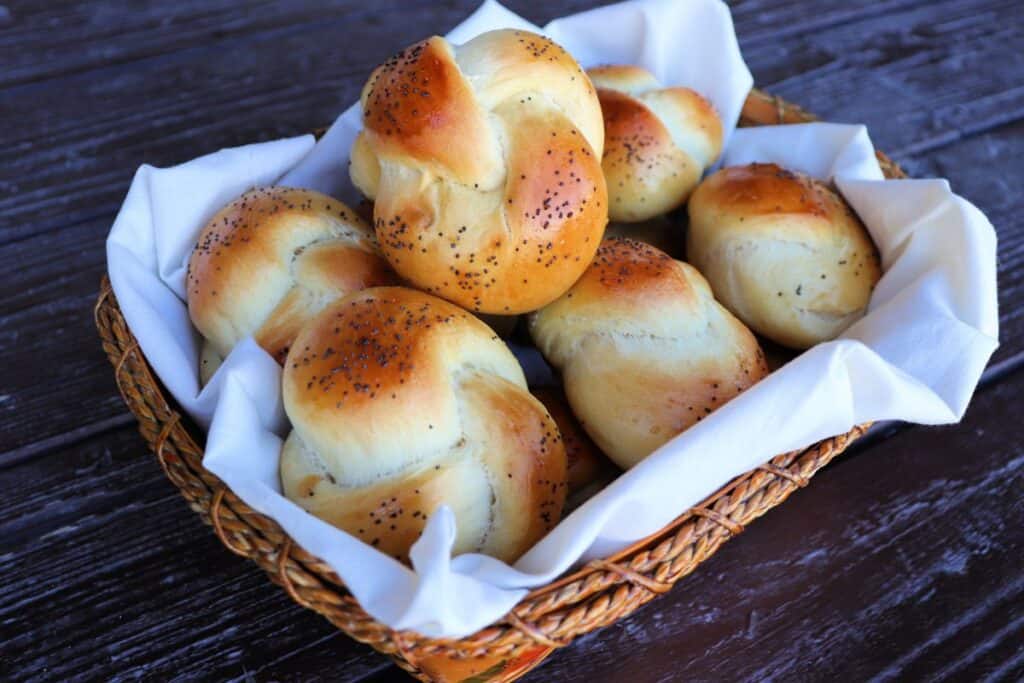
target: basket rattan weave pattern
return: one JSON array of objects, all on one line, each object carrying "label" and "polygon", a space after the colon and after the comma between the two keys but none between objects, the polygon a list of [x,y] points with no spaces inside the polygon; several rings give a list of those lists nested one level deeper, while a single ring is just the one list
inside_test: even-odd
[{"label": "basket rattan weave pattern", "polygon": [[[760,467],[742,475],[654,535],[607,559],[590,562],[570,575],[530,593],[504,619],[468,637],[457,639],[431,639],[412,632],[395,632],[367,615],[329,567],[294,544],[276,523],[251,509],[202,466],[203,436],[178,409],[152,373],[122,315],[105,277],[94,312],[103,347],[113,365],[119,390],[162,468],[190,505],[215,532],[228,549],[255,562],[299,604],[316,611],[351,636],[391,656],[405,670],[424,681],[512,681],[536,665],[550,652],[571,642],[573,638],[621,619],[674,585],[752,521],[780,503],[864,432],[866,425],[798,451],[780,455]],[[754,90],[745,102],[740,126],[810,122],[814,117],[779,98]],[[877,155],[887,178],[903,177],[902,171],[882,154]]]}]

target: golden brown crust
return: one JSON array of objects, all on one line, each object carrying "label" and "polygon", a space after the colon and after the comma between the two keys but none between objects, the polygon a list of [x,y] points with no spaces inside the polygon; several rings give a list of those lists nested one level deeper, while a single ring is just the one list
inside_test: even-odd
[{"label": "golden brown crust", "polygon": [[365,89],[362,102],[364,126],[370,146],[380,158],[402,157],[451,172],[461,183],[473,183],[489,177],[499,160],[499,150],[490,132],[485,112],[478,104],[471,88],[460,72],[452,49],[444,39],[436,36],[418,43],[393,56],[374,72]]},{"label": "golden brown crust", "polygon": [[315,514],[367,540],[358,522],[384,502],[390,521],[374,533],[382,550],[404,557],[427,517],[443,502],[456,511],[459,552],[480,551],[511,561],[535,542],[557,521],[565,491],[565,455],[558,431],[544,407],[527,392],[521,369],[507,348],[487,326],[454,304],[415,290],[395,287],[364,290],[331,304],[302,330],[288,357],[283,378],[284,403],[294,429],[282,453],[282,477],[286,494]]},{"label": "golden brown crust", "polygon": [[[635,331],[651,329],[672,330],[678,322],[666,317],[667,310],[678,316],[689,317],[702,305],[703,298],[711,297],[711,291],[705,282],[667,254],[645,243],[623,238],[614,238],[604,240],[586,271],[566,294],[539,312],[536,317],[560,316],[597,322],[609,322],[617,316],[624,327]],[[664,332],[670,337],[676,332]],[[567,338],[566,343],[575,343]]]},{"label": "golden brown crust", "polygon": [[589,81],[569,55],[550,40],[524,32],[498,31],[484,34],[454,50],[440,38],[432,38],[400,54],[375,72],[364,92],[364,131],[353,150],[351,176],[363,192],[375,198],[375,228],[385,256],[401,275],[420,288],[480,313],[513,314],[534,310],[556,298],[580,275],[596,248],[607,221],[607,192],[599,161],[603,137],[598,100]]},{"label": "golden brown crust", "polygon": [[186,280],[188,308],[194,324],[222,358],[246,335],[251,335],[281,363],[296,332],[329,299],[363,287],[395,283],[396,276],[379,251],[372,230],[345,205],[321,193],[296,188],[270,187],[251,189],[219,211],[204,228],[191,255]]},{"label": "golden brown crust", "polygon": [[591,69],[588,73],[597,87],[603,113],[606,137],[602,164],[608,185],[610,218],[614,221],[639,222],[661,215],[681,205],[699,182],[703,170],[716,160],[721,150],[723,132],[721,122],[709,101],[688,88],[662,88],[649,72],[634,66],[606,66]]},{"label": "golden brown crust", "polygon": [[646,220],[670,211],[684,202],[689,193],[699,180],[702,168],[675,144],[669,131],[658,117],[641,101],[631,96],[611,90],[599,88],[598,92],[605,118],[606,144],[602,164],[608,185],[610,198],[609,215],[612,220],[630,222]]},{"label": "golden brown crust", "polygon": [[[331,474],[304,468],[294,460],[282,460],[282,477],[285,495],[322,520],[351,534],[360,540],[401,561],[408,562],[408,550],[419,537],[431,513],[443,504],[450,505],[456,514],[470,515],[465,509],[487,505],[490,494],[482,471],[475,462],[462,462],[438,469],[420,470],[403,479],[400,486],[388,479],[359,488],[339,487]],[[466,485],[468,481],[479,484],[475,491]]]},{"label": "golden brown crust", "polygon": [[287,381],[297,386],[306,385],[306,391],[295,396],[293,404],[307,411],[364,410],[372,403],[398,399],[397,392],[402,391],[404,400],[419,398],[415,393],[428,387],[421,380],[424,375],[422,368],[434,361],[431,328],[471,326],[473,322],[470,314],[425,302],[406,301],[399,297],[385,298],[372,291],[368,296],[349,298],[344,306],[331,306],[333,316],[321,317],[301,335],[286,369]]},{"label": "golden brown crust", "polygon": [[584,138],[599,158],[603,148],[603,125],[594,87],[584,71],[566,50],[547,37],[521,30],[495,30],[480,35],[457,48],[457,58],[460,69],[471,82],[483,107],[494,110],[503,104],[527,103],[538,104],[538,97],[547,100],[568,119]]},{"label": "golden brown crust", "polygon": [[764,356],[753,335],[712,298],[709,286],[693,267],[672,259],[651,246],[631,240],[606,239],[585,275],[562,297],[530,317],[531,333],[545,357],[561,371],[567,396],[574,413],[603,452],[623,468],[631,466],[765,375],[767,371]]},{"label": "golden brown crust", "polygon": [[558,523],[568,491],[566,451],[558,427],[541,403],[527,391],[512,390],[507,381],[476,375],[464,384],[468,403],[478,408],[472,414],[467,432],[473,440],[484,444],[481,453],[485,467],[491,474],[494,494],[493,519],[482,547],[482,551],[505,559],[517,559]]},{"label": "golden brown crust", "polygon": [[587,434],[571,411],[564,394],[561,390],[551,387],[543,387],[532,390],[533,394],[542,402],[557,425],[563,441],[567,459],[568,493],[572,495],[596,482],[610,473],[612,469],[611,463]]},{"label": "golden brown crust", "polygon": [[[537,309],[570,286],[593,255],[600,240],[593,228],[605,220],[606,198],[599,163],[576,131],[560,134],[553,131],[543,137],[530,132],[548,129],[549,111],[524,108],[506,116],[517,123],[510,130],[509,176],[503,201],[495,203],[491,197],[482,203],[478,192],[456,187],[439,188],[437,197],[392,198],[394,209],[384,196],[376,202],[377,230],[385,254],[405,276],[425,290],[475,310],[488,311],[488,306],[503,302],[497,313],[510,314]],[[443,223],[437,206],[448,206]],[[400,205],[405,213],[394,213]]]},{"label": "golden brown crust", "polygon": [[687,255],[708,279],[721,302],[756,331],[787,347],[803,348],[834,337],[862,315],[881,273],[877,252],[865,228],[842,198],[822,182],[771,164],[752,164],[722,169],[702,183],[691,199]]},{"label": "golden brown crust", "polygon": [[610,304],[623,312],[637,306],[659,304],[662,300],[669,301],[676,305],[696,306],[701,292],[687,276],[686,272],[678,268],[676,261],[663,252],[648,244],[628,239],[606,239],[601,245],[590,266],[573,288],[572,293],[576,300],[576,307],[592,304],[603,306]]},{"label": "golden brown crust", "polygon": [[[721,151],[723,134],[722,121],[710,100],[690,88],[672,87],[662,89],[644,96],[644,101],[667,120],[670,126],[675,121],[685,118],[689,130],[699,136],[706,146],[703,150],[697,146],[696,141],[691,141],[693,146],[684,143],[684,148],[693,149],[692,153],[706,168],[716,161]],[[668,116],[669,112],[675,113],[678,118]]]},{"label": "golden brown crust", "polygon": [[[606,139],[605,158],[609,157],[613,152],[622,153],[634,152],[634,156],[649,152],[653,154],[664,153],[674,148],[669,131],[656,115],[638,99],[628,94],[609,89],[599,88],[598,92],[605,123]],[[647,160],[640,156],[640,161]],[[611,146],[617,148],[612,151]]]},{"label": "golden brown crust", "polygon": [[[754,163],[749,165],[726,167],[711,177],[701,188],[703,202],[728,207],[730,213],[747,216],[758,216],[770,214],[802,214],[834,220],[839,215],[848,211],[841,199],[823,184],[803,174],[798,174],[771,163]],[[819,224],[823,229],[828,224]]]}]

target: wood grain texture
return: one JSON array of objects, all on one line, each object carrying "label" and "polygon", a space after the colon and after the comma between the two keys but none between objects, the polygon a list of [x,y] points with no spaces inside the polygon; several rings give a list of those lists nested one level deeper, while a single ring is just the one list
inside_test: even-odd
[{"label": "wood grain texture", "polygon": [[0,575],[0,680],[29,680],[39,675],[48,680],[103,679],[115,674],[122,680],[144,676],[154,679],[221,679],[259,668],[300,649],[330,642],[330,654],[353,679],[382,666],[385,660],[368,648],[338,634],[326,620],[296,604],[255,566],[232,555],[186,506],[132,428],[86,440],[54,456],[0,471],[0,490],[6,492],[0,524]]},{"label": "wood grain texture", "polygon": [[[103,240],[135,169],[142,163],[170,165],[222,147],[298,134],[323,125],[356,96],[368,71],[382,58],[427,33],[447,31],[475,6],[475,0],[243,2],[16,2],[0,5],[0,277],[0,346],[6,365],[0,390],[0,633],[0,679],[400,680],[404,675],[290,600],[249,565],[230,555],[184,505],[135,434],[95,338],[90,307],[105,263]],[[1011,413],[1024,352],[1022,173],[1024,153],[1024,14],[1013,0],[862,1],[743,0],[731,3],[739,40],[758,83],[831,120],[866,122],[875,142],[917,176],[941,175],[989,214],[999,233],[1002,338],[990,382],[963,426],[941,430],[891,429],[877,436],[735,542],[681,586],[625,623],[587,637],[553,659],[530,680],[634,680],[798,678],[1020,679],[1021,675],[1021,551],[1020,464],[1022,429]],[[516,1],[506,4],[538,23],[597,4],[586,0]],[[876,462],[898,465],[879,481]]]},{"label": "wood grain texture", "polygon": [[869,3],[823,3],[834,10],[796,1],[769,4],[753,1],[734,3],[735,22],[745,57],[759,84],[771,84],[771,91],[799,103],[828,120],[867,124],[876,145],[900,161],[913,152],[922,152],[1021,118],[1024,113],[1024,91],[1018,77],[1024,67],[1024,22],[1020,17],[1020,4],[1012,0],[946,0],[928,3],[889,0]]},{"label": "wood grain texture", "polygon": [[[28,29],[23,33],[49,46],[15,49],[22,24],[35,25],[36,17],[11,8],[12,21],[0,31],[0,45],[6,42],[12,56],[28,62],[23,68],[52,70],[51,80],[0,89],[0,110],[4,111],[5,128],[0,135],[12,154],[0,171],[0,196],[0,243],[63,228],[97,216],[112,217],[136,168],[142,164],[169,165],[228,146],[305,133],[325,125],[356,98],[370,70],[389,55],[430,32],[444,33],[470,13],[477,3],[467,0],[440,6],[428,0],[409,2],[390,0],[353,12],[353,2],[315,3],[254,3],[247,9],[235,3],[154,3],[143,12],[119,11],[120,3],[90,2],[75,4],[74,14],[93,16],[88,22],[77,16],[56,21],[53,29],[42,33]],[[529,10],[527,2],[507,3],[540,21],[553,15]],[[89,69],[91,52],[109,53],[111,58]],[[580,1],[557,3],[568,11],[585,6]],[[116,16],[125,28],[104,28]],[[90,38],[79,35],[90,25],[96,30]],[[75,102],[74,115],[68,116],[67,102]],[[57,62],[50,59],[50,48],[59,51]],[[60,62],[65,50],[74,57]]]}]

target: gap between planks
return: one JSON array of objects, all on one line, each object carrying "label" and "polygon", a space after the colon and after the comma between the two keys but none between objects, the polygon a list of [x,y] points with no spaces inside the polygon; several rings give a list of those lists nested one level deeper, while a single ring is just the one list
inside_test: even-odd
[{"label": "gap between planks", "polygon": [[121,428],[136,424],[136,418],[132,413],[126,412],[89,424],[4,452],[0,452],[0,470],[17,466],[37,456],[46,456],[52,451],[59,449],[67,449],[86,439]]}]

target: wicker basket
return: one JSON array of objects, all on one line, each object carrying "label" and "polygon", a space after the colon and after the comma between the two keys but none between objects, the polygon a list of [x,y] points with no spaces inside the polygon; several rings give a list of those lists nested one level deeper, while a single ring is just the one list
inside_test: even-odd
[{"label": "wicker basket", "polygon": [[[330,568],[295,544],[274,521],[252,510],[202,465],[204,435],[183,416],[152,373],[122,315],[106,277],[94,313],[104,349],[114,366],[117,385],[163,470],[193,508],[231,551],[255,562],[299,604],[316,611],[352,637],[390,656],[405,670],[423,681],[512,681],[528,672],[556,648],[568,645],[573,638],[624,618],[686,576],[747,524],[780,503],[864,432],[867,424],[799,451],[783,454],[736,479],[650,537],[607,559],[593,561],[568,576],[532,592],[499,622],[462,639],[433,639],[411,632],[397,632],[377,622],[363,610]],[[740,126],[807,122],[815,117],[780,99],[755,90],[746,99]],[[879,152],[878,157],[887,178],[903,177],[902,170]]]}]

